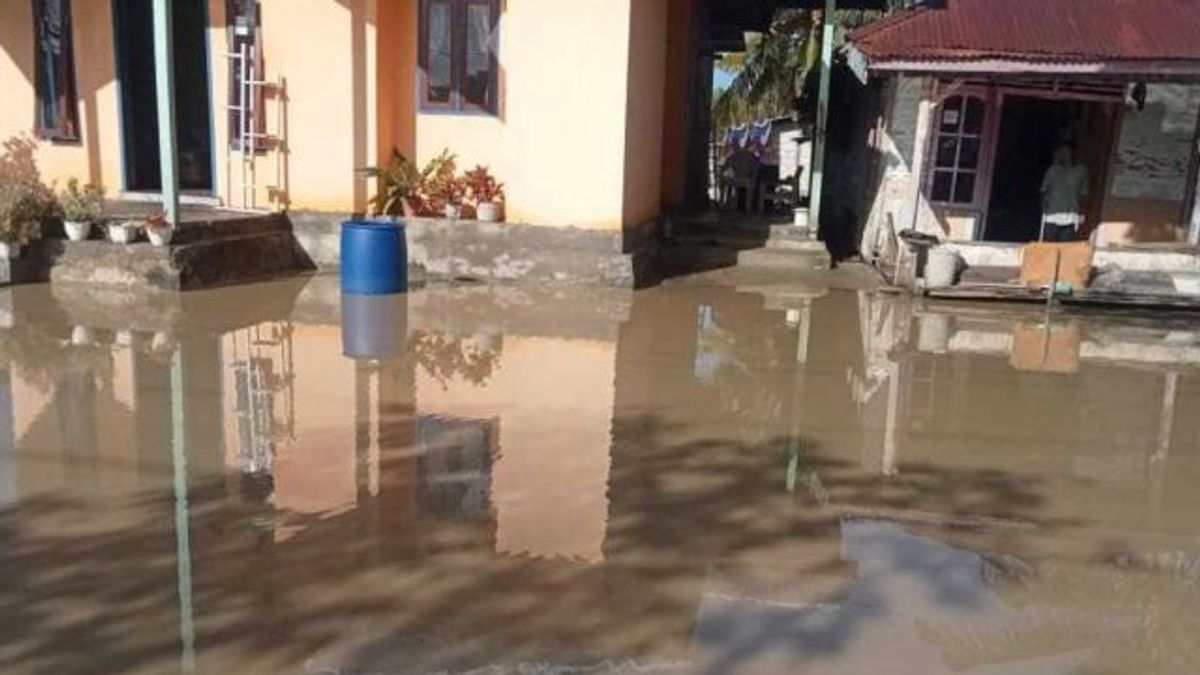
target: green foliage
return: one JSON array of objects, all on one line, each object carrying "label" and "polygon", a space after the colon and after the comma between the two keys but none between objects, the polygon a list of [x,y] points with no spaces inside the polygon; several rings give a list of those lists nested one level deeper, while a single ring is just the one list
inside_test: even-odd
[{"label": "green foliage", "polygon": [[490,173],[486,166],[478,166],[474,169],[466,172],[463,177],[463,181],[468,199],[475,205],[490,202],[496,203],[503,202],[505,198],[504,185],[496,180]]},{"label": "green foliage", "polygon": [[410,210],[420,215],[440,215],[441,209],[445,204],[444,197],[454,191],[447,181],[453,182],[456,168],[456,158],[446,150],[420,168],[398,150],[394,149],[387,165],[369,167],[359,170],[369,178],[374,178],[377,182],[376,194],[370,199],[372,215],[404,215],[406,202]]},{"label": "green foliage", "polygon": [[52,190],[41,182],[34,158],[35,142],[28,138],[14,137],[3,142],[0,157],[0,241],[12,245],[23,246],[41,237],[43,223],[59,215],[58,203]]},{"label": "green foliage", "polygon": [[367,177],[377,180],[377,191],[370,201],[372,215],[403,215],[405,201],[410,200],[417,196],[423,184],[422,173],[413,162],[394,148],[387,165],[367,167],[361,170]]},{"label": "green foliage", "polygon": [[[817,79],[820,71],[821,11],[787,9],[779,11],[768,32],[748,35],[745,53],[724,55],[716,67],[735,75],[731,86],[717,93],[714,99],[714,124],[719,130],[761,119],[798,114],[801,119],[811,118],[815,105]],[[838,10],[834,18],[834,41],[835,55],[839,52],[849,31],[882,17],[882,12],[871,10]]]},{"label": "green foliage", "polygon": [[103,219],[104,212],[104,193],[103,188],[97,185],[90,184],[82,186],[76,178],[70,178],[68,182],[66,188],[59,196],[59,204],[64,221],[95,223]]}]

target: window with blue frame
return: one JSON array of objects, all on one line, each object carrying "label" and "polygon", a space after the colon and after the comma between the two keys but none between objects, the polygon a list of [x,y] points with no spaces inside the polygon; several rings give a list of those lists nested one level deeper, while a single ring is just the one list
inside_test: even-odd
[{"label": "window with blue frame", "polygon": [[77,95],[73,51],[71,8],[70,0],[32,0],[35,36],[35,90],[36,94],[35,131],[39,138],[62,142],[72,142],[80,140]]},{"label": "window with blue frame", "polygon": [[428,111],[496,114],[499,100],[498,62],[496,52],[499,0],[421,0],[419,54],[421,109]]}]

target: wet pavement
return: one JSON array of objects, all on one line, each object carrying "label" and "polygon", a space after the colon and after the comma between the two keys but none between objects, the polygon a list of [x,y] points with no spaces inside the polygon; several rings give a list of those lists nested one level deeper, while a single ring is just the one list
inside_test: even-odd
[{"label": "wet pavement", "polygon": [[931,304],[824,284],[706,277],[647,290],[433,287],[399,298],[341,303],[333,278],[316,277],[156,299],[20,286],[0,301],[0,673],[412,673],[1200,673],[1200,322]]}]

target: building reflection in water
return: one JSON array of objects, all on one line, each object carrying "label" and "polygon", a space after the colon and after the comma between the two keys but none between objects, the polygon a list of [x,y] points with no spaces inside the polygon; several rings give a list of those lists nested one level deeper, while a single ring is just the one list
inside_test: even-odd
[{"label": "building reflection in water", "polygon": [[[538,663],[804,672],[861,672],[901,661],[931,674],[988,664],[998,672],[1058,671],[1098,664],[1180,673],[1200,662],[1182,637],[1199,623],[1194,597],[1195,422],[1191,371],[1200,360],[1200,338],[1184,325],[1162,329],[1131,320],[988,313],[853,292],[679,286],[579,300],[519,289],[430,289],[373,310],[391,347],[376,352],[347,342],[344,318],[319,280],[193,296],[214,306],[251,305],[262,311],[192,312],[187,324],[114,316],[74,341],[81,308],[64,299],[19,292],[13,304],[25,327],[1,329],[0,435],[0,603],[15,610],[0,653],[5,670],[75,670],[90,659],[121,669],[262,670],[308,666],[400,672]],[[104,650],[87,649],[90,617],[107,616]]]}]

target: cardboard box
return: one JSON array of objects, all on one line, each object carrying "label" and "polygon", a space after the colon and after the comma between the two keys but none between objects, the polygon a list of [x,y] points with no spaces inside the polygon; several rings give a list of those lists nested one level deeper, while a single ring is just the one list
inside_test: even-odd
[{"label": "cardboard box", "polygon": [[1058,262],[1058,280],[1077,291],[1087,288],[1090,281],[1094,250],[1089,242],[1055,243],[1034,242],[1026,245],[1023,250],[1020,281],[1023,286],[1031,288],[1047,288],[1054,282],[1056,258]]}]

